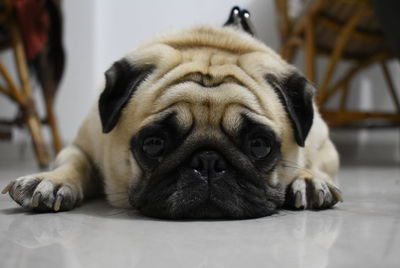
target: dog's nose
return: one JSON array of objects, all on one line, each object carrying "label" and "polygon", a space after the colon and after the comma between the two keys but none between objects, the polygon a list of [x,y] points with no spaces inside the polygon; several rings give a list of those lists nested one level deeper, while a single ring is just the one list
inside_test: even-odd
[{"label": "dog's nose", "polygon": [[199,173],[203,177],[212,178],[217,177],[223,174],[227,170],[227,165],[224,159],[218,152],[210,150],[201,151],[196,153],[192,158],[190,163],[190,167],[195,171]]}]

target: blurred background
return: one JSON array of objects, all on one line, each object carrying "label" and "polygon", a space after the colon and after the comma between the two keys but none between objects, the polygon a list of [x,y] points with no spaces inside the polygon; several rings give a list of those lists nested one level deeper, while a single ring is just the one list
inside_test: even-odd
[{"label": "blurred background", "polygon": [[[55,96],[55,113],[57,118],[63,144],[72,141],[83,119],[92,105],[96,104],[97,97],[104,78],[104,72],[110,65],[143,42],[160,33],[170,30],[179,29],[201,24],[212,25],[221,25],[225,22],[232,7],[238,5],[250,11],[252,21],[257,32],[257,37],[279,53],[284,40],[282,29],[282,14],[277,12],[279,5],[287,1],[259,0],[201,0],[138,1],[122,0],[113,1],[105,0],[69,0],[60,2],[62,18],[62,42],[65,52],[65,68]],[[398,127],[358,128],[338,126],[333,128],[332,136],[342,153],[342,158],[350,160],[370,156],[374,156],[369,161],[388,163],[400,163],[400,136]],[[362,110],[377,109],[385,111],[392,111],[396,109],[391,98],[387,96],[387,85],[379,64],[372,64],[352,77],[347,103],[348,107]],[[11,144],[22,144],[26,147],[30,146],[30,135],[26,129],[12,126],[3,126],[3,132],[10,132]],[[0,95],[0,118],[14,118],[18,112],[18,106],[8,98]],[[319,86],[329,62],[329,57],[315,53],[315,84]],[[29,79],[38,112],[41,117],[45,117],[45,107],[38,79]],[[14,52],[9,49],[2,49],[0,59],[13,78],[19,77],[15,68]],[[398,62],[393,57],[386,61],[390,73],[394,76],[393,82],[397,92],[400,87]],[[311,1],[293,0],[288,12],[290,16],[300,16],[305,8]],[[353,63],[340,59],[331,80],[339,79]],[[306,73],[304,49],[299,48],[291,62]],[[46,127],[43,132],[46,143],[51,147],[51,133]],[[333,97],[326,107],[335,107],[341,97]],[[346,5],[366,1],[344,1]],[[343,23],[354,15],[350,14]],[[334,14],[341,11],[333,10]],[[359,9],[358,5],[353,11]],[[32,72],[28,76],[32,78]]]}]

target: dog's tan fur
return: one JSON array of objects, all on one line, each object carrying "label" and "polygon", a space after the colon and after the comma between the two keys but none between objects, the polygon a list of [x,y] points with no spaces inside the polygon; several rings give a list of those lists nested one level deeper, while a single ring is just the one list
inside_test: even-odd
[{"label": "dog's tan fur", "polygon": [[[140,178],[142,171],[129,149],[130,138],[141,129],[169,111],[176,110],[180,127],[189,126],[196,121],[196,135],[213,132],[217,135],[221,135],[217,130],[221,123],[229,131],[233,132],[238,125],[238,114],[245,113],[257,121],[270,127],[282,141],[282,161],[268,180],[271,184],[294,185],[297,191],[305,186],[305,179],[313,182],[317,189],[329,189],[323,186],[327,184],[332,194],[340,201],[340,194],[335,186],[338,167],[338,155],[329,137],[328,128],[315,108],[313,124],[303,148],[296,144],[291,126],[281,102],[264,78],[265,73],[271,73],[281,77],[294,69],[270,49],[250,36],[228,28],[201,27],[160,37],[145,45],[125,57],[134,64],[151,64],[156,66],[155,70],[139,87],[124,110],[115,128],[109,133],[103,135],[97,105],[93,108],[83,123],[75,140],[58,155],[53,170],[43,173],[35,174],[17,179],[20,184],[27,180],[37,179],[50,182],[55,186],[62,186],[78,201],[99,191],[96,185],[99,176],[103,179],[106,196],[111,204],[118,207],[129,207],[128,190]],[[38,204],[34,194],[24,200],[18,200],[18,189],[13,190],[11,196],[25,207],[33,207]],[[58,210],[61,202],[57,197],[51,197],[48,206]],[[302,206],[307,207],[307,198],[303,195]],[[35,191],[44,190],[40,182]],[[16,187],[15,181],[8,189]]]}]

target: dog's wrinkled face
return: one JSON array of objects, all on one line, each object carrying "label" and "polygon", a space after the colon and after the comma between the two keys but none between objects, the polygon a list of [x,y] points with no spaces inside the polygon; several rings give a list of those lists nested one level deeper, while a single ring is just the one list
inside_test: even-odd
[{"label": "dog's wrinkled face", "polygon": [[203,119],[206,108],[200,103],[198,107],[192,106],[192,111],[186,111],[183,117],[191,117],[190,122],[182,122],[181,116],[177,113],[172,113],[147,126],[134,136],[131,143],[131,148],[136,160],[144,171],[144,176],[139,184],[133,188],[130,196],[132,203],[136,206],[145,214],[158,217],[185,218],[202,218],[207,217],[230,218],[244,218],[261,216],[273,213],[282,201],[282,193],[277,185],[272,186],[269,181],[280,155],[280,141],[268,126],[260,124],[243,114],[238,115],[238,124],[225,129],[224,124],[229,119],[223,119],[222,124],[215,125],[199,123],[199,117]]},{"label": "dog's wrinkled face", "polygon": [[[240,61],[250,58],[222,48],[203,46],[179,51],[179,61],[176,55],[160,63],[153,61],[137,64],[138,60],[124,59],[114,64],[106,74],[106,87],[100,98],[99,109],[104,132],[126,140],[131,155],[141,172],[140,178],[133,178],[128,194],[130,204],[146,215],[164,218],[247,218],[265,216],[274,213],[283,203],[284,193],[278,182],[277,167],[280,163],[282,147],[290,136],[292,145],[296,141],[298,146],[302,146],[312,123],[312,106],[311,93],[304,78],[293,72],[287,73],[281,78],[267,71],[250,71],[245,65],[238,67]],[[275,65],[283,64],[273,55],[271,59]],[[169,66],[164,62],[174,62]]]}]

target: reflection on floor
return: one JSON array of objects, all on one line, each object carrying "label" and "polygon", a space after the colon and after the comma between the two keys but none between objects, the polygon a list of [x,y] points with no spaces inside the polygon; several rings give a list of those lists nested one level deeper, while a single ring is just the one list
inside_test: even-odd
[{"label": "reflection on floor", "polygon": [[[400,267],[400,164],[395,161],[386,161],[384,165],[373,165],[374,162],[347,161],[345,156],[345,162],[340,173],[340,179],[345,201],[333,209],[319,212],[307,211],[283,211],[274,216],[251,220],[233,221],[164,221],[145,218],[133,212],[113,208],[101,200],[92,201],[70,212],[42,214],[32,214],[21,209],[5,195],[0,196],[0,251],[1,267],[134,267],[361,267]],[[6,149],[1,147],[0,167],[0,186],[4,186],[9,180],[35,171],[35,164],[29,155],[22,159],[15,156],[16,149]]]}]

